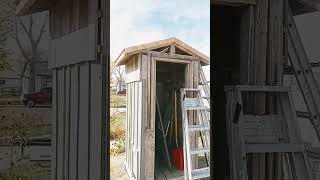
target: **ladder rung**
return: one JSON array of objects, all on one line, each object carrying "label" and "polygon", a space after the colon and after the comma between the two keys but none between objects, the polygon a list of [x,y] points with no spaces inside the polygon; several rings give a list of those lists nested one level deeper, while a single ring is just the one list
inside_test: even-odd
[{"label": "ladder rung", "polygon": [[190,133],[192,131],[209,130],[210,130],[210,127],[207,125],[190,125],[189,128]]},{"label": "ladder rung", "polygon": [[200,91],[200,89],[189,88],[185,88],[182,90],[187,91]]},{"label": "ladder rung", "polygon": [[186,110],[209,110],[211,109],[207,107],[197,106],[192,106],[190,107],[186,107]]},{"label": "ladder rung", "polygon": [[201,97],[204,99],[210,99],[210,97]]},{"label": "ladder rung", "polygon": [[196,154],[209,153],[210,150],[209,147],[206,147],[202,148],[195,148],[190,150],[190,154]]},{"label": "ladder rung", "polygon": [[210,82],[208,81],[204,82],[199,82],[199,85],[206,85]]},{"label": "ladder rung", "polygon": [[198,179],[203,178],[210,177],[210,168],[208,167],[206,167],[204,168],[192,170],[192,175],[193,179]]}]

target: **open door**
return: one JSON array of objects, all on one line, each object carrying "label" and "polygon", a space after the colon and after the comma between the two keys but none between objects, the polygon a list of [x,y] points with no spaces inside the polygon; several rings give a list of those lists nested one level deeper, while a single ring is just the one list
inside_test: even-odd
[{"label": "open door", "polygon": [[145,112],[144,108],[145,104],[144,101],[145,97],[143,80],[138,80],[140,81],[135,81],[127,83],[127,101],[126,126],[126,146],[127,144],[126,151],[126,166],[128,174],[131,180],[144,180],[144,160],[143,156],[144,138],[144,132]]}]

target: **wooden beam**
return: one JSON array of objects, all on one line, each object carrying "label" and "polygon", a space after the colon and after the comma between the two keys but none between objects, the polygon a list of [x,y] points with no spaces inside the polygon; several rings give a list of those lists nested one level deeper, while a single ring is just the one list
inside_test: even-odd
[{"label": "wooden beam", "polygon": [[290,87],[280,86],[274,86],[256,85],[239,85],[235,86],[225,86],[225,90],[237,90],[241,91],[256,92],[288,92],[290,91]]},{"label": "wooden beam", "polygon": [[51,40],[51,46],[50,50],[51,54],[49,65],[50,68],[54,68],[74,64],[85,61],[96,61],[96,41],[95,37],[96,29],[95,25],[89,25],[88,27],[84,28],[69,34],[57,39]]},{"label": "wooden beam", "polygon": [[210,1],[214,4],[228,5],[232,6],[245,5],[254,5],[256,4],[256,0],[212,0]]},{"label": "wooden beam", "polygon": [[165,58],[172,59],[180,59],[182,60],[197,61],[201,59],[198,57],[185,55],[173,54],[168,53],[164,53],[153,51],[143,51],[151,54],[152,54],[153,57]]},{"label": "wooden beam", "polygon": [[174,63],[178,63],[185,64],[190,63],[190,61],[186,60],[173,59],[169,58],[164,58],[158,57],[160,58],[157,57],[153,58],[157,61],[166,62]]},{"label": "wooden beam", "polygon": [[18,5],[17,7],[16,14],[19,16],[23,16],[29,14],[35,13],[47,10],[53,7],[56,2],[56,0],[21,0]]},{"label": "wooden beam", "polygon": [[175,47],[172,43],[170,46],[170,54],[174,55],[175,53]]}]

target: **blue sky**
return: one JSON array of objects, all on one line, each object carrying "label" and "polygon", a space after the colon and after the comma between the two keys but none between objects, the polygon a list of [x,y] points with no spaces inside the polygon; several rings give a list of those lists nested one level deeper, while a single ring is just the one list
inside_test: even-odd
[{"label": "blue sky", "polygon": [[[176,0],[172,1],[154,0],[111,0],[111,43],[111,58],[113,60],[119,55],[123,48],[159,40],[172,37],[175,37],[183,41],[208,56],[210,56],[210,11],[209,0],[193,1],[195,0]],[[208,72],[209,67],[205,68],[205,72],[208,76],[209,71]]]}]

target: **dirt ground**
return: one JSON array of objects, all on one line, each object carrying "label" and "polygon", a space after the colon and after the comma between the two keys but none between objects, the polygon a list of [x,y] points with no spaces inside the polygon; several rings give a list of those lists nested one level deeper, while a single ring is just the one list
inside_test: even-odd
[{"label": "dirt ground", "polygon": [[124,163],[125,161],[125,153],[123,153],[113,156],[110,157],[110,179],[113,180],[129,180],[129,178],[126,172]]}]

